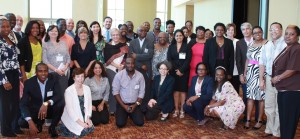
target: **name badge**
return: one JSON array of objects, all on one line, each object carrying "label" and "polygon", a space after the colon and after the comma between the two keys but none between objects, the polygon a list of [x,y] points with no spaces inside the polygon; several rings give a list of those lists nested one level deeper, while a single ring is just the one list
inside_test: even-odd
[{"label": "name badge", "polygon": [[100,53],[97,49],[96,54],[96,55],[100,55],[98,54]]},{"label": "name badge", "polygon": [[47,97],[49,97],[53,96],[53,91],[48,91],[47,93]]},{"label": "name badge", "polygon": [[57,63],[58,62],[62,62],[63,60],[63,56],[61,55],[57,55],[56,58]]},{"label": "name badge", "polygon": [[139,89],[139,85],[135,85],[134,89]]},{"label": "name badge", "polygon": [[186,53],[179,53],[179,59],[186,59]]},{"label": "name badge", "polygon": [[148,49],[146,47],[144,51],[146,53],[148,53]]}]

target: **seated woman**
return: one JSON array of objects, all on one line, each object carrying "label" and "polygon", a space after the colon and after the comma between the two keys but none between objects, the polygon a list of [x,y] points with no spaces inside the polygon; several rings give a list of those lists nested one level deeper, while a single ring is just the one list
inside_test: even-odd
[{"label": "seated woman", "polygon": [[189,90],[188,95],[186,102],[183,107],[185,112],[197,120],[197,124],[199,125],[203,125],[207,122],[208,118],[205,118],[204,113],[204,109],[209,103],[212,97],[213,93],[213,80],[210,76],[206,76],[208,72],[206,64],[202,63],[198,63],[195,70],[197,75],[192,77],[191,86]]},{"label": "seated woman", "polygon": [[109,115],[107,107],[105,103],[109,101],[108,100],[110,89],[109,81],[108,80],[105,69],[103,65],[100,61],[95,61],[91,66],[88,73],[88,78],[85,79],[84,84],[90,87],[91,91],[92,99],[92,115],[91,119],[94,125],[98,125],[101,123],[106,125],[109,121]]},{"label": "seated woman", "polygon": [[205,114],[209,116],[217,117],[221,118],[224,124],[222,128],[226,130],[228,127],[232,129],[234,129],[237,122],[240,116],[243,112],[245,108],[245,106],[243,102],[241,96],[240,98],[232,85],[227,79],[226,71],[224,67],[220,66],[216,68],[215,74],[216,78],[215,93],[209,105],[206,106],[205,110]]},{"label": "seated woman", "polygon": [[92,114],[92,105],[91,92],[89,87],[85,85],[83,85],[84,79],[84,70],[80,68],[77,68],[73,70],[72,76],[74,80],[74,84],[73,84],[66,89],[65,94],[65,106],[64,111],[61,118],[62,123],[58,128],[61,134],[61,136],[68,137],[77,138],[85,136],[94,131],[94,127],[92,122],[90,118]]},{"label": "seated woman", "polygon": [[172,96],[173,92],[173,86],[175,81],[173,77],[170,75],[168,73],[171,68],[171,63],[167,62],[168,61],[163,61],[157,65],[157,70],[159,71],[160,75],[156,75],[154,78],[151,91],[151,98],[149,102],[148,103],[148,108],[145,116],[147,120],[153,120],[158,118],[160,112],[162,112],[162,115],[161,120],[164,121],[166,120],[170,112],[172,112],[174,105],[174,101]]}]

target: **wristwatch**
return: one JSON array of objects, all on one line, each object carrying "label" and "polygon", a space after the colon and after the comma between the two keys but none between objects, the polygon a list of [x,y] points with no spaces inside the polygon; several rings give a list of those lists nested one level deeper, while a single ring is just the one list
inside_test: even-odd
[{"label": "wristwatch", "polygon": [[142,104],[141,103],[137,101],[136,103],[138,106]]},{"label": "wristwatch", "polygon": [[44,107],[45,106],[48,106],[49,103],[47,102],[43,102]]}]

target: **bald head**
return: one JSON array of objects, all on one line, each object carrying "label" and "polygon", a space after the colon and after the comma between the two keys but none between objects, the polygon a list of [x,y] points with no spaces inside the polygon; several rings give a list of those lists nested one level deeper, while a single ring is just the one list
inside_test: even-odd
[{"label": "bald head", "polygon": [[67,28],[68,31],[72,31],[74,28],[74,23],[73,19],[69,18],[71,19],[68,19],[66,20]]}]

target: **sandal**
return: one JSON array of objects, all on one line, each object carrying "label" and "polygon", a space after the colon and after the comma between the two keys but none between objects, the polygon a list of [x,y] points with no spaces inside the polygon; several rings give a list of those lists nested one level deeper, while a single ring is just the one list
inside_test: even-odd
[{"label": "sandal", "polygon": [[185,117],[184,112],[185,111],[180,111],[180,115],[179,118],[181,118],[181,119]]},{"label": "sandal", "polygon": [[178,117],[179,111],[177,111],[175,110],[172,116],[175,118],[176,117]]},{"label": "sandal", "polygon": [[166,121],[168,117],[169,114],[168,113],[166,114],[162,114],[162,116],[160,120],[162,121]]},{"label": "sandal", "polygon": [[250,125],[249,127],[251,121],[250,120],[246,120],[244,127],[244,129],[249,129]]},{"label": "sandal", "polygon": [[[255,130],[257,130],[261,128],[263,124],[263,121],[258,121],[253,128]],[[260,126],[256,126],[259,124],[260,124]]]}]

